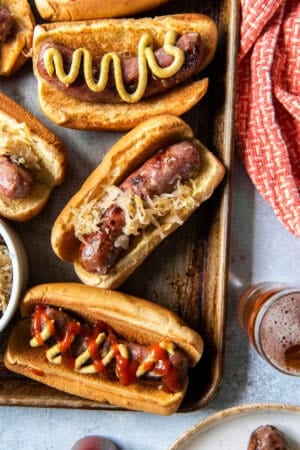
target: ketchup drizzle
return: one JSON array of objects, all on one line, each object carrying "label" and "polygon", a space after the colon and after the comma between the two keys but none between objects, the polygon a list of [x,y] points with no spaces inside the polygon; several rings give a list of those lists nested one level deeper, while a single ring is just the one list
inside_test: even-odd
[{"label": "ketchup drizzle", "polygon": [[[175,392],[181,389],[178,369],[173,365],[167,350],[157,343],[147,346],[147,356],[141,361],[140,357],[134,358],[129,354],[128,358],[120,350],[118,339],[111,327],[104,322],[100,321],[95,321],[91,327],[86,324],[81,324],[76,320],[63,313],[60,309],[39,304],[35,308],[32,318],[31,327],[31,333],[36,339],[39,346],[46,344],[42,336],[43,329],[47,327],[51,334],[49,346],[53,345],[53,337],[62,356],[64,364],[70,368],[74,369],[76,356],[73,355],[72,348],[72,344],[77,336],[84,338],[85,346],[90,355],[89,364],[92,364],[97,373],[102,373],[107,371],[106,366],[102,363],[101,347],[104,343],[108,344],[109,350],[112,354],[112,359],[115,365],[115,373],[117,377],[122,385],[128,385],[137,381],[137,370],[141,363],[143,364],[144,372],[152,372],[154,376],[162,378],[163,389],[168,392]],[[56,324],[55,313],[60,313],[68,318],[63,327]],[[105,333],[105,338],[103,343],[99,346],[96,341],[98,335],[103,332]]]}]

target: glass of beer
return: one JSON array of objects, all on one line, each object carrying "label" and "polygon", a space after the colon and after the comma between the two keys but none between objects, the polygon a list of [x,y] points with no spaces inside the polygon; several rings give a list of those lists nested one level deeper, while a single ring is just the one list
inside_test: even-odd
[{"label": "glass of beer", "polygon": [[300,288],[287,286],[286,284],[273,282],[263,282],[248,287],[242,294],[239,300],[238,307],[238,318],[241,326],[247,334],[251,343],[260,355],[274,367],[284,373],[296,376],[300,376]]}]

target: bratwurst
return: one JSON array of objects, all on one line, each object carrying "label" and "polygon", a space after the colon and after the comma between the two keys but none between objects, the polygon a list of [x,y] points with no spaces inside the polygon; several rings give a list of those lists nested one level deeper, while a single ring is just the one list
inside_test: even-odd
[{"label": "bratwurst", "polygon": [[[81,72],[73,83],[65,84],[59,80],[56,73],[49,75],[44,60],[45,52],[50,48],[54,48],[60,51],[63,59],[65,73],[69,73],[74,52],[66,47],[46,42],[42,47],[38,57],[37,67],[40,74],[45,81],[59,90],[82,101],[99,102],[118,103],[122,101],[115,87],[115,83],[113,70],[110,70],[109,80],[106,87],[99,92],[94,92],[89,89]],[[165,78],[157,78],[148,68],[148,83],[143,97],[146,98],[160,94],[172,88],[186,80],[196,73],[201,65],[203,58],[203,52],[204,48],[199,33],[188,33],[179,37],[175,45],[184,52],[184,62],[182,66],[175,75]],[[139,64],[138,57],[134,56],[121,56],[122,74],[124,85],[128,93],[132,93],[136,91],[139,79]],[[166,68],[172,64],[174,58],[170,55],[161,47],[154,52],[158,65],[162,68]],[[93,60],[93,72],[94,79],[99,79],[101,62]]]},{"label": "bratwurst", "polygon": [[11,33],[11,32],[14,22],[13,16],[7,8],[1,5],[0,6],[0,43],[1,43],[5,42]]},{"label": "bratwurst", "polygon": [[10,199],[16,199],[25,198],[29,196],[32,189],[32,178],[29,172],[24,168],[13,161],[7,156],[1,155],[0,158],[0,192],[6,196]]},{"label": "bratwurst", "polygon": [[[193,178],[199,170],[200,164],[200,157],[199,152],[195,146],[189,141],[182,141],[159,151],[156,155],[147,161],[138,169],[128,177],[124,181],[119,187],[123,192],[136,194],[144,200],[159,195],[172,192],[176,187],[179,182],[184,182]],[[102,274],[106,274],[118,259],[123,250],[129,246],[128,237],[124,234],[122,230],[125,225],[125,212],[119,205],[112,205],[105,213],[103,217],[98,231],[84,237],[84,241],[81,245],[79,251],[80,262],[84,268],[88,271]]]},{"label": "bratwurst", "polygon": [[96,373],[114,379],[118,379],[121,384],[128,385],[135,382],[139,379],[153,383],[159,383],[166,392],[177,392],[182,388],[182,384],[187,374],[188,364],[186,355],[180,350],[176,349],[172,343],[166,340],[159,343],[147,346],[125,341],[117,336],[112,328],[104,322],[98,320],[91,325],[82,323],[61,309],[52,306],[37,304],[32,315],[31,328],[32,338],[30,342],[31,347],[47,346],[46,355],[48,361],[54,364],[59,364],[63,363],[75,371],[86,374]]},{"label": "bratwurst", "polygon": [[270,425],[264,425],[257,428],[252,432],[248,446],[248,450],[288,450],[289,448],[288,444],[285,438],[284,434],[275,427]]}]

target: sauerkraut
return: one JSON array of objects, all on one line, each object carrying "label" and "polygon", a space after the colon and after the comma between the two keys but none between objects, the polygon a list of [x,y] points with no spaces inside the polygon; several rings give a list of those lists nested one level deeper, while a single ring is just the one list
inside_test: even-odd
[{"label": "sauerkraut", "polygon": [[12,161],[28,169],[37,171],[41,170],[39,159],[36,149],[36,143],[26,123],[20,123],[12,119],[13,123],[11,124],[6,117],[4,118],[0,116],[1,147],[0,152],[1,155],[9,156]]},{"label": "sauerkraut", "polygon": [[12,265],[11,260],[8,249],[4,242],[0,236],[0,318],[4,312],[7,307],[10,295],[12,284],[12,277],[13,279],[12,270]]},{"label": "sauerkraut", "polygon": [[103,216],[106,210],[112,205],[118,206],[125,212],[125,225],[122,230],[125,235],[130,236],[136,236],[144,229],[151,225],[159,229],[163,223],[177,223],[181,225],[180,211],[187,209],[191,210],[198,206],[192,196],[193,188],[193,180],[191,180],[183,185],[180,181],[172,193],[165,193],[144,199],[140,196],[132,192],[124,192],[118,187],[114,185],[106,188],[106,192],[101,201],[94,199],[87,203],[83,203],[80,207],[72,209],[73,221],[75,235],[80,241],[84,241],[84,236],[98,231]]}]

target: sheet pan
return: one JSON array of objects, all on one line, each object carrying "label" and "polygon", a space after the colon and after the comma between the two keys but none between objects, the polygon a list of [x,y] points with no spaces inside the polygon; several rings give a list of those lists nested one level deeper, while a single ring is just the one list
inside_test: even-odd
[{"label": "sheet pan", "polygon": [[[202,76],[208,76],[210,81],[208,92],[198,105],[183,117],[193,128],[198,138],[224,162],[227,175],[210,200],[203,204],[183,226],[161,244],[132,276],[121,286],[120,290],[160,303],[176,312],[203,336],[205,344],[204,354],[198,365],[191,371],[188,391],[179,412],[197,410],[208,404],[215,396],[222,382],[224,366],[228,261],[231,192],[230,184],[234,136],[234,109],[238,16],[238,3],[230,0],[184,1],[172,1],[163,8],[150,12],[155,15],[195,11],[207,14],[214,18],[218,27],[218,47],[214,60]],[[77,190],[85,178],[100,161],[107,150],[120,137],[122,133],[77,131],[56,126],[44,116],[38,105],[36,81],[32,73],[31,63],[29,63],[11,79],[0,79],[0,89],[32,112],[63,139],[68,149],[69,161],[66,179],[63,185],[54,191],[46,207],[36,218],[24,224],[12,224],[23,240],[29,259],[29,286],[45,282],[66,281],[79,281],[70,265],[59,260],[53,253],[50,246],[50,233],[53,222],[65,203]],[[65,394],[7,371],[3,364],[3,355],[9,331],[9,327],[0,338],[0,404],[25,406],[112,409],[109,405],[96,403]]]}]

